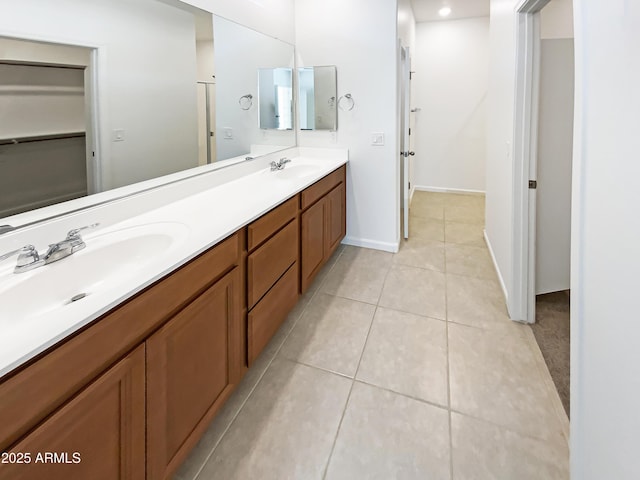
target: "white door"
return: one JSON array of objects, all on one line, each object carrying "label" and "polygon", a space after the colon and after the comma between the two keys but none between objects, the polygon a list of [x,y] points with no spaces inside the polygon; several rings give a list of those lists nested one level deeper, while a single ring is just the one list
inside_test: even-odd
[{"label": "white door", "polygon": [[409,213],[410,191],[410,163],[409,158],[415,154],[410,149],[410,78],[411,74],[410,69],[411,65],[409,47],[401,48],[402,85],[401,104],[401,122],[402,126],[401,145],[401,166],[402,200],[403,235],[405,239],[409,239]]}]

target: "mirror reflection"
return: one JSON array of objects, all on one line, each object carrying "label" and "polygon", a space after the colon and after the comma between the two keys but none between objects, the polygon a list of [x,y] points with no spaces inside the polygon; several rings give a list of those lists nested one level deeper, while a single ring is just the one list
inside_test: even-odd
[{"label": "mirror reflection", "polygon": [[293,127],[293,89],[292,68],[278,68],[272,69],[259,69],[258,81],[259,87],[260,129],[282,130],[291,130]]},{"label": "mirror reflection", "polygon": [[337,75],[335,66],[315,66],[298,68],[299,112],[300,130],[337,130]]},{"label": "mirror reflection", "polygon": [[[0,206],[0,218],[235,157],[253,156],[296,145],[294,130],[260,130],[258,116],[258,69],[292,68],[293,46],[174,0],[68,0],[62,3],[33,0],[4,0],[0,22]],[[239,92],[230,92],[230,85],[239,86]]]}]

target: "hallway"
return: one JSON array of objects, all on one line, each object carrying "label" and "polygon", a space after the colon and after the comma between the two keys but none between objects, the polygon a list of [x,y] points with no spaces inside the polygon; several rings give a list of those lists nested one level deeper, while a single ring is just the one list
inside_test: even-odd
[{"label": "hallway", "polygon": [[416,192],[411,206],[411,235],[397,254],[347,246],[340,248],[252,367],[175,478],[181,480],[366,478],[395,479],[568,479],[568,420],[530,327],[509,321],[503,297],[483,235],[484,197],[478,196]]}]

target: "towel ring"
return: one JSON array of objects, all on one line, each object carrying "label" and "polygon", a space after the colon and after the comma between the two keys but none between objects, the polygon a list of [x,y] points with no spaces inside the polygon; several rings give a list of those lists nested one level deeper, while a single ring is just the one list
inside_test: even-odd
[{"label": "towel ring", "polygon": [[[350,93],[348,93],[343,96],[341,96],[338,100],[338,106],[341,110],[346,111],[350,111],[354,108],[355,104],[355,102]],[[347,99],[348,103],[346,108],[343,108],[342,103],[342,99]]]},{"label": "towel ring", "polygon": [[252,105],[252,101],[253,97],[252,94],[248,94],[241,96],[238,102],[242,110],[248,110],[250,109]]}]

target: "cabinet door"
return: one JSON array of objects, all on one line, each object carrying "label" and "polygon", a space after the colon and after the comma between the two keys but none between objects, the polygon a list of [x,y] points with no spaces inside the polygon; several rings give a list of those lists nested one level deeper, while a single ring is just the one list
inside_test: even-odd
[{"label": "cabinet door", "polygon": [[186,307],[157,332],[147,340],[147,479],[167,479],[184,459],[195,444],[239,380],[242,363],[240,337],[240,278],[239,269],[235,268]]},{"label": "cabinet door", "polygon": [[327,202],[326,211],[326,224],[325,239],[326,245],[325,250],[327,258],[333,253],[346,233],[346,225],[345,184],[341,183],[329,193],[325,197]]},{"label": "cabinet door", "polygon": [[301,214],[301,291],[305,292],[322,265],[325,257],[325,241],[324,236],[325,226],[325,214],[326,202],[323,198]]},{"label": "cabinet door", "polygon": [[[145,478],[145,369],[144,346],[140,346],[83,390],[5,454],[10,463],[0,463],[0,480],[58,480],[81,479],[104,480],[124,479],[133,480]],[[29,463],[12,463],[17,460],[27,461],[25,454],[29,454]]]}]

